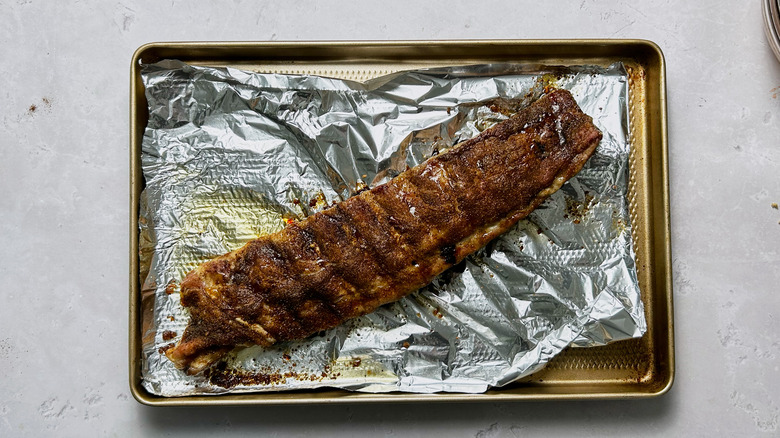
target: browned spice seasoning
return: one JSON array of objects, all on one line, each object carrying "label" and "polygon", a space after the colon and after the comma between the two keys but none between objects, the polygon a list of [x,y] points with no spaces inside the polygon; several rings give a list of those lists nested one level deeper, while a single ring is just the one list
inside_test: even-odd
[{"label": "browned spice seasoning", "polygon": [[585,200],[582,202],[572,198],[566,198],[566,206],[567,216],[571,218],[574,224],[579,224],[588,215],[594,196],[586,193]]}]

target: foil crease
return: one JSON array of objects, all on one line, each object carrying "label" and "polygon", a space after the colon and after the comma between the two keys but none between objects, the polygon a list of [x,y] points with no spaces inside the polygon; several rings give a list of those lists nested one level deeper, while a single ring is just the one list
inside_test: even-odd
[{"label": "foil crease", "polygon": [[[629,135],[627,75],[623,65],[557,67],[540,65],[496,64],[430,69],[397,73],[362,83],[316,76],[255,73],[229,68],[200,67],[167,60],[143,66],[142,75],[149,107],[149,122],[143,138],[142,165],[146,184],[141,201],[141,259],[144,268],[142,309],[144,313],[142,362],[143,386],[151,393],[164,396],[334,387],[367,392],[480,392],[509,383],[536,371],[567,346],[594,346],[642,335],[647,330],[633,255],[628,198]],[[310,338],[266,348],[238,348],[206,375],[187,376],[163,356],[164,349],[179,340],[190,317],[179,301],[178,285],[188,271],[210,258],[236,249],[253,238],[282,229],[287,221],[308,216],[365,188],[378,185],[435,153],[472,137],[538,98],[548,86],[568,89],[605,136],[584,169],[514,228],[410,296]]]}]

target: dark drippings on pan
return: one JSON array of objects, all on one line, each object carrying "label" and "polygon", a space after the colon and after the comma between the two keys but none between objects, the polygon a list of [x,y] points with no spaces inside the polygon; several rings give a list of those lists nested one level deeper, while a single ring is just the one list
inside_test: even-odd
[{"label": "dark drippings on pan", "polygon": [[340,375],[340,373],[330,374],[330,368],[326,366],[323,372],[303,372],[275,370],[267,367],[255,372],[231,368],[230,369],[224,361],[220,362],[210,369],[205,371],[204,375],[211,384],[228,389],[241,385],[246,386],[268,386],[284,384],[291,379],[301,381],[320,382],[326,380],[336,380]]}]

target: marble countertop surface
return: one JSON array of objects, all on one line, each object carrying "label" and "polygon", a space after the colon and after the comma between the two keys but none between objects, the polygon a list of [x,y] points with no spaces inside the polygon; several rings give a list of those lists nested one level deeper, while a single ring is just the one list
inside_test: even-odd
[{"label": "marble countertop surface", "polygon": [[[0,353],[0,436],[151,436],[192,437],[221,435],[256,436],[463,436],[486,437],[557,436],[779,436],[780,428],[780,210],[771,206],[780,200],[780,68],[764,36],[760,0],[687,1],[649,0],[643,2],[576,0],[549,6],[544,2],[375,1],[351,2],[214,1],[196,7],[188,2],[127,0],[114,2],[15,0],[0,2],[0,206]],[[527,38],[640,38],[654,41],[664,50],[667,67],[670,174],[677,372],[674,387],[664,396],[649,400],[572,402],[276,407],[150,408],[133,400],[127,382],[127,340],[129,63],[135,48],[152,41],[468,39],[523,39]]]}]

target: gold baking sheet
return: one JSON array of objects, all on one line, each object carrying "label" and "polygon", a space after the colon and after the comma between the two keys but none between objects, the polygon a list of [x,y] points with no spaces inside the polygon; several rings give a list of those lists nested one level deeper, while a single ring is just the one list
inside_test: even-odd
[{"label": "gold baking sheet", "polygon": [[[643,398],[661,395],[668,391],[674,379],[674,355],[668,173],[665,66],[662,51],[653,42],[639,40],[492,40],[488,41],[289,42],[266,42],[152,43],[140,47],[133,56],[131,66],[130,109],[130,301],[129,359],[131,392],[139,402],[149,405],[212,405],[464,401],[494,401],[617,398]],[[568,349],[552,360],[543,370],[512,384],[480,394],[417,394],[401,393],[379,394],[356,393],[343,390],[326,390],[168,398],[151,395],[141,386],[141,337],[144,332],[141,311],[141,273],[146,269],[139,259],[139,201],[144,182],[141,170],[141,140],[149,116],[138,62],[149,63],[171,58],[198,65],[227,66],[260,72],[313,74],[361,81],[401,70],[455,65],[502,62],[572,65],[592,64],[605,66],[622,61],[629,71],[632,156],[629,192],[638,279],[646,313],[648,329],[643,338],[617,342],[603,347]]]}]

